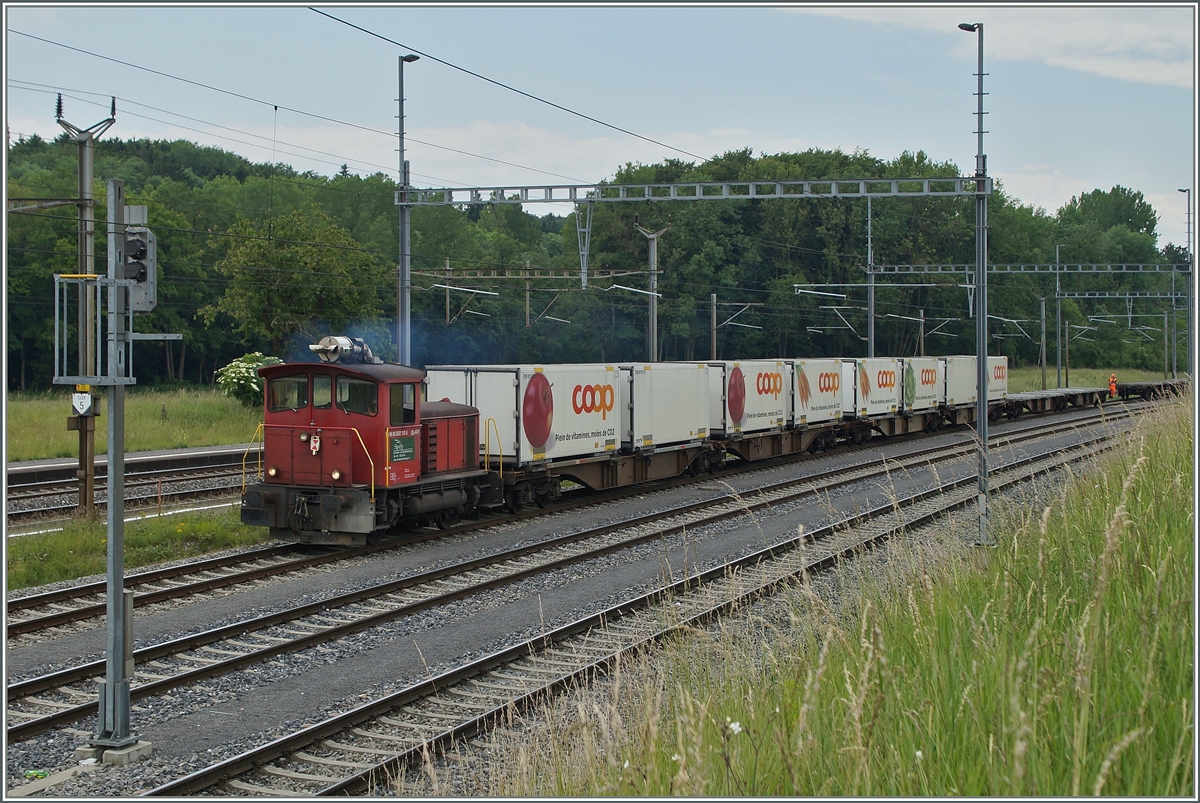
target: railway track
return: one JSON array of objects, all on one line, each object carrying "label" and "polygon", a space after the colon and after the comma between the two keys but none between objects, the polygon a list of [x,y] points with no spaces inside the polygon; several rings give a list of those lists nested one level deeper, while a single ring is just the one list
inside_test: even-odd
[{"label": "railway track", "polygon": [[[629,547],[673,537],[685,530],[811,498],[837,488],[974,454],[974,446],[969,443],[927,447],[899,457],[768,484],[749,492],[711,499],[561,536],[414,575],[292,609],[138,650],[133,654],[137,669],[130,692],[133,701],[156,695],[177,687],[244,668],[285,653],[295,652],[391,621],[441,606],[537,575],[593,560]],[[104,674],[103,660],[10,685],[7,690],[10,743],[90,715],[96,710],[94,680]],[[1040,425],[993,440],[996,445],[1015,445],[1045,437],[1046,429]]]},{"label": "railway track", "polygon": [[[476,736],[503,721],[507,712],[528,708],[545,697],[587,681],[623,656],[685,629],[701,626],[737,605],[769,593],[804,572],[822,572],[854,554],[975,502],[975,476],[963,476],[880,504],[849,517],[701,571],[452,670],[151,790],[148,794],[161,796],[182,794],[304,796],[383,793],[406,772],[455,742]],[[994,470],[993,487],[999,490],[1093,456],[1110,445],[1111,433],[1090,438],[1070,450],[1055,449],[1015,460]]]},{"label": "railway track", "polygon": [[[185,501],[215,497],[227,497],[240,491],[243,483],[241,465],[181,472],[178,468],[127,474],[125,482],[125,502],[130,509],[158,506],[172,506]],[[7,520],[11,525],[36,520],[60,518],[73,513],[78,507],[78,484],[55,481],[44,481],[10,487]],[[97,478],[93,503],[96,510],[102,513],[107,507],[107,483]]]},{"label": "railway track", "polygon": [[[441,531],[427,530],[403,535],[381,544],[362,547],[320,550],[316,556],[295,545],[283,544],[237,555],[205,560],[171,568],[128,575],[124,587],[135,592],[134,604],[139,610],[149,605],[208,593],[217,589],[230,588],[268,578],[445,536]],[[48,629],[83,622],[106,615],[106,583],[96,582],[23,597],[11,598],[7,601],[6,638],[38,634]],[[485,528],[624,498],[631,494],[680,486],[695,481],[687,476],[651,484],[605,492],[573,491],[547,510],[531,509],[515,513],[484,515],[477,521],[463,523],[452,530],[458,535]],[[731,464],[719,475],[728,477],[794,461],[795,455],[767,460]],[[1029,424],[1001,438],[993,438],[991,443],[999,445],[1041,428],[1042,424]],[[1103,416],[1104,411],[1089,411],[1081,420],[1090,420]],[[872,451],[872,443],[851,447],[848,451]],[[1107,414],[1108,421],[1127,415],[1129,411],[1118,411]],[[933,452],[917,450],[913,455]]]},{"label": "railway track", "polygon": [[[237,555],[200,561],[176,567],[131,575],[126,578],[126,588],[135,591],[135,604],[139,609],[157,603],[206,594],[219,588],[230,588],[268,578],[445,536],[440,531],[430,531],[406,534],[382,544],[355,548],[324,550],[313,556],[297,546],[284,544]],[[105,582],[95,582],[24,597],[10,598],[7,603],[6,638],[39,634],[48,629],[81,622],[106,615]],[[657,490],[689,483],[691,479],[681,477],[647,486],[597,493],[581,491],[568,494],[568,498],[549,509],[485,516],[478,521],[459,525],[454,532],[461,533],[617,499],[652,488]],[[793,460],[794,456],[750,463],[738,463],[726,469],[725,476],[762,469]],[[1127,410],[1109,415],[1109,420],[1128,414]],[[851,448],[859,451],[871,448],[868,444]],[[1088,418],[1097,417],[1103,413],[1092,413]],[[292,560],[288,555],[300,555]]]}]

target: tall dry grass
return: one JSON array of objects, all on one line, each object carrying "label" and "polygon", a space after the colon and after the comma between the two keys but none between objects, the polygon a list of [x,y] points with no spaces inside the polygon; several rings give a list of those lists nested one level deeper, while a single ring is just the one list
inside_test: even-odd
[{"label": "tall dry grass", "polygon": [[1097,467],[1077,469],[1059,493],[1039,505],[995,503],[992,516],[1000,545],[995,551],[961,546],[972,525],[957,539],[944,527],[875,561],[884,573],[849,564],[835,580],[806,578],[766,616],[760,608],[730,617],[715,631],[693,632],[622,666],[600,693],[578,693],[557,703],[533,738],[497,741],[487,793],[505,795],[864,796],[1045,795],[1194,796],[1194,731],[1193,424],[1189,401],[1166,404]]}]

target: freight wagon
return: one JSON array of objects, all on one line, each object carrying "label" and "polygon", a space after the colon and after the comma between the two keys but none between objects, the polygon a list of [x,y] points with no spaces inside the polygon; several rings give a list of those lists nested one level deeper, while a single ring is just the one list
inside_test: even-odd
[{"label": "freight wagon", "polygon": [[[840,443],[975,421],[974,357],[755,360],[676,363],[456,365],[430,366],[425,370],[381,362],[360,339],[330,336],[310,347],[320,361],[270,366],[259,370],[265,381],[261,477],[242,493],[241,521],[270,528],[272,537],[309,543],[362,544],[412,526],[447,526],[480,509],[550,504],[561,495],[561,482],[571,480],[593,489],[613,488],[690,473],[713,472],[732,455],[747,460],[830,449]],[[988,394],[998,415],[1007,409],[1007,360],[989,357]]]}]

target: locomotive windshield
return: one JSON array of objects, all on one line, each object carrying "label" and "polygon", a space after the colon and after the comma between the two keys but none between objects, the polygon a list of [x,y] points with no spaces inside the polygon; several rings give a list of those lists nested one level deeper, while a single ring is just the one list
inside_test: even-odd
[{"label": "locomotive windshield", "polygon": [[390,389],[390,426],[397,426],[415,423],[415,386],[411,384],[391,384]]},{"label": "locomotive windshield", "polygon": [[272,378],[268,383],[267,395],[269,412],[293,411],[303,408],[307,405],[308,398],[307,377],[303,375]]},{"label": "locomotive windshield", "polygon": [[317,409],[328,409],[332,403],[332,380],[330,376],[326,375],[316,375],[313,379],[313,407]]},{"label": "locomotive windshield", "polygon": [[346,376],[338,376],[337,381],[337,407],[348,413],[356,413],[375,416],[378,411],[378,395],[376,383],[350,378]]}]

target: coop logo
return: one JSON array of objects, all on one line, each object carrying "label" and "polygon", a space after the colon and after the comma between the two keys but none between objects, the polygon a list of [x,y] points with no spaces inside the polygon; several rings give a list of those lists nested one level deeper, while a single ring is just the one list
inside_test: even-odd
[{"label": "coop logo", "polygon": [[996,380],[1002,380],[1006,379],[1006,366],[1002,365],[997,365],[993,367],[993,378]]},{"label": "coop logo", "polygon": [[840,373],[832,372],[834,373],[821,373],[818,377],[818,391],[824,393],[830,393],[840,391]]},{"label": "coop logo", "polygon": [[782,374],[777,373],[757,373],[756,388],[758,395],[772,395],[776,399],[783,388]]},{"label": "coop logo", "polygon": [[876,386],[881,389],[890,388],[894,388],[896,384],[896,372],[892,370],[882,370],[877,373]]},{"label": "coop logo", "polygon": [[936,382],[936,369],[921,369],[920,374],[920,383],[924,386],[933,386]]},{"label": "coop logo", "polygon": [[606,420],[608,412],[614,410],[615,392],[612,385],[576,385],[572,393],[572,404],[575,414],[598,412],[602,413],[602,420]]}]

